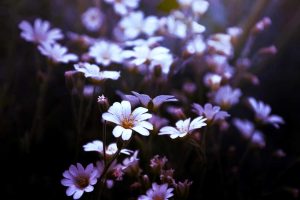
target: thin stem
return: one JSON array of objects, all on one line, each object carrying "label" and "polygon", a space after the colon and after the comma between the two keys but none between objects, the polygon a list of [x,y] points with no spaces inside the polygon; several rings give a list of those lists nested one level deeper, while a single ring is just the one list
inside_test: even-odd
[{"label": "thin stem", "polygon": [[106,149],[106,144],[107,146],[106,141],[106,122],[104,119],[103,128],[103,152],[104,156],[103,154],[104,162],[104,166],[108,165],[107,164]]}]

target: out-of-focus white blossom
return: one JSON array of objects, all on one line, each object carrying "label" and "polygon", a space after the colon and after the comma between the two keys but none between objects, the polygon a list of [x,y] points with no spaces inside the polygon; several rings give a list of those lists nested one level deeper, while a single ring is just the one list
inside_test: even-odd
[{"label": "out-of-focus white blossom", "polygon": [[227,34],[219,33],[213,35],[208,39],[207,44],[208,50],[213,53],[215,53],[230,57],[233,53],[233,47],[231,41],[231,36]]},{"label": "out-of-focus white blossom", "polygon": [[240,96],[242,95],[241,90],[237,88],[238,89],[233,89],[231,86],[227,85],[219,88],[216,92],[214,96],[214,102],[224,108],[228,108],[232,106],[233,105],[237,104],[239,101]]},{"label": "out-of-focus white blossom", "polygon": [[195,15],[203,15],[207,10],[209,6],[209,5],[208,1],[202,0],[177,0],[177,1],[184,9],[187,8],[189,9],[190,8]]},{"label": "out-of-focus white blossom", "polygon": [[211,73],[207,73],[204,77],[203,80],[205,85],[213,90],[215,90],[219,88],[221,84],[222,78],[220,75]]},{"label": "out-of-focus white blossom", "polygon": [[114,10],[117,14],[124,15],[128,14],[130,10],[132,10],[138,7],[139,3],[139,0],[103,0],[106,2],[110,4],[113,4]]},{"label": "out-of-focus white blossom", "polygon": [[199,115],[202,116],[206,117],[208,122],[215,122],[223,120],[228,117],[231,116],[225,111],[221,111],[221,108],[218,106],[213,106],[212,104],[208,103],[205,104],[203,108],[200,104],[193,103],[193,111]]},{"label": "out-of-focus white blossom", "polygon": [[56,28],[52,29],[50,29],[50,23],[47,21],[43,21],[39,18],[34,21],[34,25],[32,26],[29,22],[24,20],[19,24],[19,28],[22,30],[21,37],[25,39],[27,41],[36,43],[41,44],[41,43],[48,44],[52,44],[61,39],[64,37],[60,29]]},{"label": "out-of-focus white blossom", "polygon": [[188,41],[188,42],[186,46],[186,51],[190,54],[202,55],[206,49],[206,45],[204,41],[203,42],[203,37],[200,35],[196,35],[192,40]]},{"label": "out-of-focus white blossom", "polygon": [[123,17],[119,23],[119,26],[121,29],[126,40],[127,39],[133,39],[140,35],[142,33],[147,35],[148,36],[152,36],[159,27],[159,21],[157,17],[155,16],[149,16],[145,17],[143,12],[139,11],[137,12],[133,12],[131,13],[127,16]]},{"label": "out-of-focus white blossom", "polygon": [[183,137],[185,136],[192,131],[200,128],[207,125],[204,121],[208,120],[202,116],[199,116],[191,121],[191,118],[189,118],[185,120],[180,120],[175,123],[176,127],[168,126],[166,126],[160,129],[159,134],[160,135],[170,135],[170,138],[174,139],[178,137]]},{"label": "out-of-focus white blossom", "polygon": [[61,45],[56,43],[54,44],[46,43],[42,43],[42,44],[38,46],[39,51],[45,56],[46,56],[54,62],[57,63],[67,63],[71,61],[73,61],[73,62],[78,60],[78,58],[75,54],[69,53],[67,53],[68,49],[65,47],[61,46]]},{"label": "out-of-focus white blossom", "polygon": [[147,46],[151,47],[152,45],[156,44],[164,39],[163,37],[159,36],[152,36],[154,37],[149,37],[146,39],[138,39],[130,41],[125,41],[124,45],[125,44],[127,46]]},{"label": "out-of-focus white blossom", "polygon": [[151,188],[148,191],[147,189],[146,195],[143,195],[138,198],[138,200],[167,200],[174,195],[172,193],[174,189],[172,188],[168,188],[168,184],[166,184],[158,185],[157,183],[153,183]]},{"label": "out-of-focus white blossom", "polygon": [[82,14],[81,19],[84,26],[90,31],[97,31],[99,30],[103,23],[104,17],[102,13],[99,8],[95,7],[91,7]]},{"label": "out-of-focus white blossom", "polygon": [[[101,154],[104,154],[103,149],[103,142],[99,140],[95,140],[95,141],[88,143],[83,146],[85,152],[86,151],[95,151]],[[110,156],[115,154],[118,150],[117,144],[116,143],[112,143],[108,145],[105,150],[105,153]],[[130,155],[133,152],[130,150],[126,149],[122,149],[120,152],[124,154]]]},{"label": "out-of-focus white blossom", "polygon": [[122,54],[122,49],[117,45],[116,44],[105,41],[101,41],[94,44],[94,45],[90,47],[88,55],[90,56],[95,59],[95,60],[98,64],[102,64],[103,66],[107,66],[113,62],[117,63],[121,63],[123,59],[122,60],[121,52]]}]

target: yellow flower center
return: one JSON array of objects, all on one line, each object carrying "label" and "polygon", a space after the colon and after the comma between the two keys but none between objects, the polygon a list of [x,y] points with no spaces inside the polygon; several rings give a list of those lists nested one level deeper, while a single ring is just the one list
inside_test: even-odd
[{"label": "yellow flower center", "polygon": [[126,128],[124,129],[129,129],[133,128],[134,124],[134,120],[129,116],[128,118],[123,119],[122,123],[122,127]]},{"label": "yellow flower center", "polygon": [[153,200],[163,200],[164,198],[159,195],[155,195],[153,198]]}]

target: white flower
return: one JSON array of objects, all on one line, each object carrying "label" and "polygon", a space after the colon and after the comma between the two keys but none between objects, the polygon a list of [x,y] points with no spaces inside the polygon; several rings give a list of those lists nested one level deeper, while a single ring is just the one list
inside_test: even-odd
[{"label": "white flower", "polygon": [[204,84],[210,88],[214,90],[219,88],[221,84],[222,78],[220,75],[211,73],[207,73],[204,77],[203,80],[204,78]]},{"label": "white flower", "polygon": [[137,157],[138,155],[138,151],[135,151],[131,157],[127,158],[124,159],[122,163],[122,170],[125,170],[129,168],[138,164],[139,158]]},{"label": "white flower", "polygon": [[271,111],[271,107],[261,101],[257,101],[253,98],[251,96],[248,100],[250,105],[252,109],[255,113],[257,120],[258,120],[266,124],[270,124],[277,128],[279,128],[279,124],[283,124],[284,122],[283,118],[277,115],[270,115]]},{"label": "white flower", "polygon": [[208,39],[207,43],[208,49],[213,53],[221,54],[222,55],[230,57],[233,53],[233,47],[231,43],[231,36],[227,34],[219,33],[213,35]]},{"label": "white flower", "polygon": [[100,71],[100,68],[96,65],[88,63],[77,63],[79,64],[75,64],[74,67],[76,70],[77,71],[84,73],[85,77],[89,77],[93,78],[97,80],[109,79],[116,80],[120,77],[120,72],[114,71]]},{"label": "white flower", "polygon": [[86,192],[90,192],[94,190],[93,184],[94,185],[95,185],[97,181],[98,169],[94,168],[93,164],[89,164],[84,170],[83,166],[79,163],[77,163],[77,167],[73,165],[70,166],[69,170],[67,170],[63,173],[64,179],[61,180],[61,184],[68,187],[66,191],[67,196],[73,196],[74,199],[79,199],[85,191]]},{"label": "white flower", "polygon": [[175,127],[167,126],[160,129],[159,135],[170,135],[171,138],[174,139],[178,137],[183,137],[192,131],[200,128],[207,125],[204,121],[208,120],[202,116],[200,116],[191,121],[191,118],[189,118],[185,120],[180,120],[176,122],[176,129]]},{"label": "white flower", "polygon": [[194,14],[198,15],[202,15],[207,11],[209,6],[209,2],[208,1],[200,0],[193,0],[191,7]]},{"label": "white flower", "polygon": [[56,43],[52,45],[48,43],[44,43],[40,45],[39,44],[38,48],[41,53],[45,56],[46,56],[50,59],[56,63],[67,63],[71,61],[77,61],[78,59],[78,58],[75,54],[67,53],[68,49],[65,47],[61,46],[61,45]]},{"label": "white flower", "polygon": [[129,140],[132,134],[132,131],[135,131],[142,135],[146,136],[150,135],[149,130],[153,130],[153,125],[151,124],[147,121],[144,121],[152,117],[152,115],[148,113],[147,114],[148,109],[141,107],[136,108],[134,111],[131,111],[131,105],[129,101],[122,101],[121,103],[117,102],[114,103],[108,110],[108,112],[104,113],[102,116],[103,119],[114,123],[118,125],[113,129],[113,135],[116,137],[120,137],[121,135],[123,140]]},{"label": "white flower", "polygon": [[192,40],[188,41],[187,45],[186,46],[186,51],[191,54],[202,55],[204,52],[206,48],[206,45],[204,41],[203,42],[203,37],[200,35],[196,35]]},{"label": "white flower", "polygon": [[159,22],[157,17],[153,16],[149,16],[145,18],[144,17],[144,13],[140,11],[138,12],[133,12],[131,13],[120,21],[119,26],[123,31],[123,33],[126,39],[133,39],[140,35],[142,33],[146,34],[148,36],[152,36],[159,26]]},{"label": "white flower", "polygon": [[23,21],[19,24],[19,28],[22,30],[21,37],[25,39],[26,41],[33,42],[41,44],[42,43],[52,44],[56,42],[58,40],[63,38],[63,34],[62,34],[60,29],[55,28],[51,30],[50,29],[50,23],[47,21],[43,21],[40,19],[36,19],[33,26],[27,21]]},{"label": "white flower", "polygon": [[229,107],[238,103],[239,101],[239,99],[242,94],[240,89],[234,89],[230,87],[232,86],[227,85],[219,88],[215,94],[214,98],[214,102],[221,106],[225,108],[229,108]]},{"label": "white flower", "polygon": [[121,54],[122,50],[118,45],[104,41],[101,41],[94,44],[94,45],[90,47],[89,52],[88,54],[93,58],[95,59],[97,63],[101,64],[104,66],[108,66],[111,62],[120,63],[122,62],[122,59]]},{"label": "white flower", "polygon": [[[86,151],[95,151],[101,153],[99,154],[103,154],[103,142],[99,140],[95,140],[95,141],[88,143],[83,146],[85,152]],[[114,155],[118,150],[117,144],[115,143],[111,143],[106,147],[105,152],[108,155]],[[127,149],[122,149],[120,152],[124,154],[131,155],[129,154],[133,152],[132,151]]]},{"label": "white flower", "polygon": [[124,50],[122,54],[124,58],[135,58],[130,62],[138,66],[143,64],[147,62],[150,62],[149,68],[152,70],[155,66],[161,66],[162,70],[163,73],[167,74],[173,61],[172,55],[170,54],[170,50],[164,47],[159,46],[152,49],[151,49],[147,46],[143,45],[145,46],[137,46],[132,49],[134,50]]},{"label": "white flower", "polygon": [[105,0],[105,2],[109,3],[114,5],[114,8],[115,12],[121,15],[125,15],[128,14],[129,10],[132,9],[130,10],[137,8],[139,3],[139,0]]},{"label": "white flower", "polygon": [[168,188],[168,184],[166,184],[158,185],[157,183],[153,183],[151,188],[146,192],[146,195],[143,195],[138,198],[138,200],[167,200],[171,197],[173,196],[173,188]]},{"label": "white flower", "polygon": [[153,45],[163,40],[163,37],[159,36],[154,36],[150,37],[146,39],[138,39],[130,41],[125,41],[125,45],[128,46],[147,46],[151,47]]},{"label": "white flower", "polygon": [[90,8],[82,14],[81,19],[84,26],[90,31],[98,31],[102,25],[104,16],[103,15],[100,10],[96,7],[92,7]]},{"label": "white flower", "polygon": [[212,106],[212,104],[208,103],[205,104],[203,108],[201,105],[194,103],[193,106],[193,111],[199,115],[206,117],[208,121],[213,121],[213,122],[221,120],[224,120],[225,118],[231,116],[225,111],[221,111],[221,108],[218,106]]}]

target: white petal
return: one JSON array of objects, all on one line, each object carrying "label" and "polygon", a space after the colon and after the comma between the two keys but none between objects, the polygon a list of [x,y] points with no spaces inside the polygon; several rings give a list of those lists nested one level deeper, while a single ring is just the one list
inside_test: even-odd
[{"label": "white petal", "polygon": [[120,122],[119,118],[116,118],[118,117],[110,113],[104,113],[103,112],[102,117],[104,120],[112,122],[116,124],[120,124]]},{"label": "white petal", "polygon": [[132,130],[130,129],[124,129],[123,133],[122,134],[122,139],[125,140],[129,140],[132,134]]},{"label": "white petal", "polygon": [[133,127],[132,129],[140,134],[145,136],[149,136],[150,134],[148,130],[143,127],[139,126],[135,126],[137,127]]},{"label": "white petal", "polygon": [[82,190],[77,190],[73,196],[74,199],[78,199],[82,196],[84,191]]},{"label": "white petal", "polygon": [[125,129],[124,128],[120,126],[116,126],[113,130],[113,132],[112,132],[115,137],[120,137]]}]

